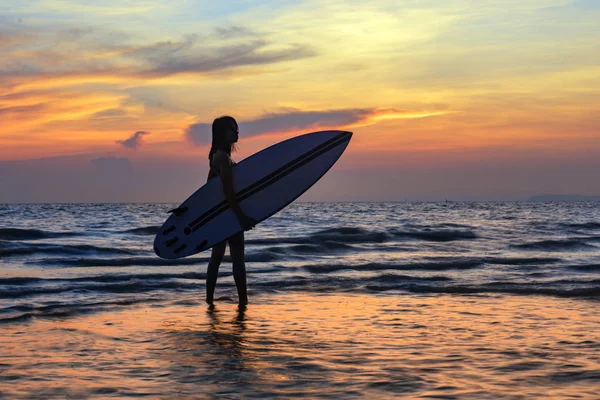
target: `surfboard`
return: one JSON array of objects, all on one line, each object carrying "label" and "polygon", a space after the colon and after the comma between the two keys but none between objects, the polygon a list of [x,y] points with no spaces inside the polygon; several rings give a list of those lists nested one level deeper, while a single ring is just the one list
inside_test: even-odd
[{"label": "surfboard", "polygon": [[[346,148],[352,136],[352,132],[332,130],[304,134],[275,144],[250,156],[232,167],[233,185],[238,203],[245,214],[260,222],[275,214],[295,200],[311,187],[335,164]],[[155,254],[164,259],[175,259],[189,256],[208,249],[243,230],[235,215],[226,202],[220,177],[215,177],[202,186],[180,205],[165,222],[156,236],[154,243]]]}]

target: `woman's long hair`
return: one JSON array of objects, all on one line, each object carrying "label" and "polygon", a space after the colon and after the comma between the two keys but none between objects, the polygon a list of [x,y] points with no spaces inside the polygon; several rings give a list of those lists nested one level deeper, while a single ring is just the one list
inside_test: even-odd
[{"label": "woman's long hair", "polygon": [[237,127],[237,122],[233,117],[229,116],[222,116],[213,120],[212,129],[212,143],[208,158],[211,160],[213,156],[216,151],[221,150],[225,152],[230,156],[232,151],[235,150],[235,144],[230,144],[227,140],[227,131],[233,122]]}]

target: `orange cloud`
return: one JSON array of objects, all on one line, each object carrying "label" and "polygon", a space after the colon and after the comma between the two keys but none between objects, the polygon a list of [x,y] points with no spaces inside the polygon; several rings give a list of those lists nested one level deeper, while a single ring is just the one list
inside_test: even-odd
[{"label": "orange cloud", "polygon": [[181,128],[192,121],[194,117],[187,114],[146,105],[142,102],[133,100],[124,93],[100,91],[78,91],[35,90],[0,96],[0,160],[31,158],[42,156],[71,154],[84,152],[107,151],[116,151],[121,147],[114,143],[132,132],[152,129],[155,134],[149,142],[181,140]]}]

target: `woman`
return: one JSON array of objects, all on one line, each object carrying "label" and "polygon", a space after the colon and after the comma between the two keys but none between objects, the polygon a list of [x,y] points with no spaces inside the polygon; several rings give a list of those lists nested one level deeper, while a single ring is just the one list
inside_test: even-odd
[{"label": "woman", "polygon": [[[212,126],[212,144],[209,154],[209,169],[208,180],[220,175],[226,200],[229,206],[236,216],[244,231],[251,229],[256,225],[256,221],[244,214],[237,202],[233,187],[232,166],[235,164],[231,158],[231,153],[234,149],[239,136],[238,126],[234,118],[227,115],[214,120]],[[233,267],[233,274],[238,293],[240,306],[248,303],[247,293],[246,272],[244,258],[244,233],[243,231],[213,247],[207,271],[206,288],[206,302],[212,305],[218,274],[218,270],[223,258],[226,247],[228,241]]]}]

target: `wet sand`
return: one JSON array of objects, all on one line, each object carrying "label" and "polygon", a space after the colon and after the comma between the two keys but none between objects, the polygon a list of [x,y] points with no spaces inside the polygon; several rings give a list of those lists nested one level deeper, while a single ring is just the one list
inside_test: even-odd
[{"label": "wet sand", "polygon": [[472,399],[599,398],[600,380],[600,310],[598,301],[540,296],[371,295],[347,294],[274,293],[251,297],[252,303],[242,312],[228,299],[218,300],[213,310],[200,301],[202,296],[183,295],[176,301],[120,306],[110,310],[65,318],[60,316],[0,325],[0,398],[125,398],[129,397],[195,399],[200,398],[263,398],[267,397],[346,398],[466,398]]}]

